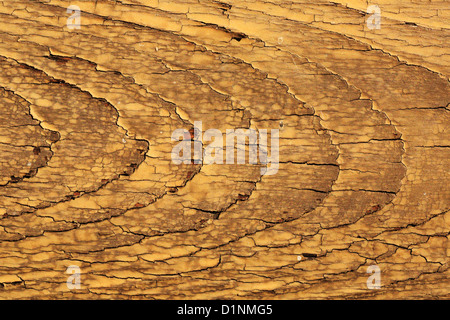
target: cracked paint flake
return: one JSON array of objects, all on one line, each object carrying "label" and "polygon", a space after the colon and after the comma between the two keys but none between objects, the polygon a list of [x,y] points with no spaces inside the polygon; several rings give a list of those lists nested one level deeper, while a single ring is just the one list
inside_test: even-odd
[{"label": "cracked paint flake", "polygon": [[[378,298],[449,298],[449,252],[449,92],[448,5],[444,2],[382,1],[382,29],[370,31],[366,26],[366,1],[288,1],[182,0],[0,1],[0,130],[0,297],[8,299],[93,298],[233,299]],[[171,163],[172,133],[176,128],[192,129],[194,121],[203,121],[203,129],[280,129],[280,166],[276,176],[260,176],[260,165],[175,164]],[[82,28],[68,31],[66,9],[70,4],[81,7]],[[82,289],[70,290],[66,285],[68,266],[77,265],[82,271]],[[382,272],[382,288],[368,290],[366,268],[375,263]]]}]

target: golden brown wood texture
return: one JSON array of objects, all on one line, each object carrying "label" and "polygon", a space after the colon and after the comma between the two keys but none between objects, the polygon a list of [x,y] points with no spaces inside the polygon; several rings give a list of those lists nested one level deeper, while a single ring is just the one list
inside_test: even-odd
[{"label": "golden brown wood texture", "polygon": [[[450,298],[449,243],[450,219],[450,137],[449,133],[450,9],[448,1],[381,0],[376,3],[381,10],[381,29],[368,28],[367,1],[256,0],[252,1],[176,0],[21,1],[0,1],[0,296],[4,299],[88,299],[132,298],[141,299],[317,299]],[[213,128],[223,131],[236,128],[279,129],[279,173],[261,176],[260,164],[173,164],[171,133],[178,128],[192,129],[194,121],[203,121],[203,131]],[[381,273],[381,289],[368,289],[368,266],[377,265]],[[67,286],[69,265],[81,268],[81,289]],[[68,29],[69,5],[81,8],[80,29]]]}]

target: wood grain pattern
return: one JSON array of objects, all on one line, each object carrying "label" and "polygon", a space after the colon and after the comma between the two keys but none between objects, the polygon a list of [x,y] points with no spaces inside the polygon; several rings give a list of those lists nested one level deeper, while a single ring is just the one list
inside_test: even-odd
[{"label": "wood grain pattern", "polygon": [[[366,24],[368,2],[360,0],[332,1],[280,0],[259,1],[170,0],[27,1],[0,0],[0,262],[0,298],[5,299],[350,299],[449,299],[450,167],[449,103],[450,99],[449,2],[445,1],[380,0],[382,27],[371,31]],[[195,121],[203,121],[203,129],[279,129],[279,169],[276,175],[261,175],[261,164],[173,164],[171,132],[180,127],[191,131]],[[375,264],[381,269],[381,289],[367,289],[368,267]],[[69,30],[67,23],[69,5],[81,7],[81,29]],[[81,268],[81,288],[70,290],[66,284],[69,265]]]}]

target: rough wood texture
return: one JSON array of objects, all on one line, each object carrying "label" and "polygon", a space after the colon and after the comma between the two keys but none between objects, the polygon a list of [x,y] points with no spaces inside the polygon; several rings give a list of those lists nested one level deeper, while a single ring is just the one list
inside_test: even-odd
[{"label": "rough wood texture", "polygon": [[[131,0],[66,1],[60,0],[31,1],[0,1],[0,298],[156,298],[187,299],[426,298],[450,298],[449,268],[450,194],[449,76],[450,72],[450,10],[448,1],[380,0],[382,29],[367,29],[366,0],[329,1]],[[171,133],[178,128],[191,129],[194,121],[203,121],[203,129],[266,128],[280,130],[280,169],[276,175],[261,176],[260,165],[173,164]],[[81,289],[68,289],[66,268],[73,265],[81,267]],[[67,24],[69,4],[81,7],[81,29],[68,30]],[[368,266],[376,264],[381,269],[381,289],[367,288]]]}]

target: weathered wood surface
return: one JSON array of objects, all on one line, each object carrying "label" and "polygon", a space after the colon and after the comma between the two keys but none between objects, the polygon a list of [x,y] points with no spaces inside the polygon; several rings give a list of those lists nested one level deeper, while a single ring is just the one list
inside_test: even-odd
[{"label": "weathered wood surface", "polygon": [[[287,1],[172,0],[24,1],[0,1],[0,185],[0,298],[169,298],[294,299],[321,298],[450,298],[449,268],[450,192],[449,78],[450,70],[450,9],[447,1],[378,0],[382,13],[381,29],[368,29],[367,1]],[[171,160],[171,133],[178,128],[188,128],[201,119],[204,129],[271,128],[280,130],[280,167],[276,175],[261,176],[259,165],[175,165]],[[67,24],[69,4],[81,7],[81,29],[68,30]],[[81,289],[68,289],[66,268],[75,265],[81,268]],[[381,269],[381,289],[367,288],[368,266],[376,264]]]}]

